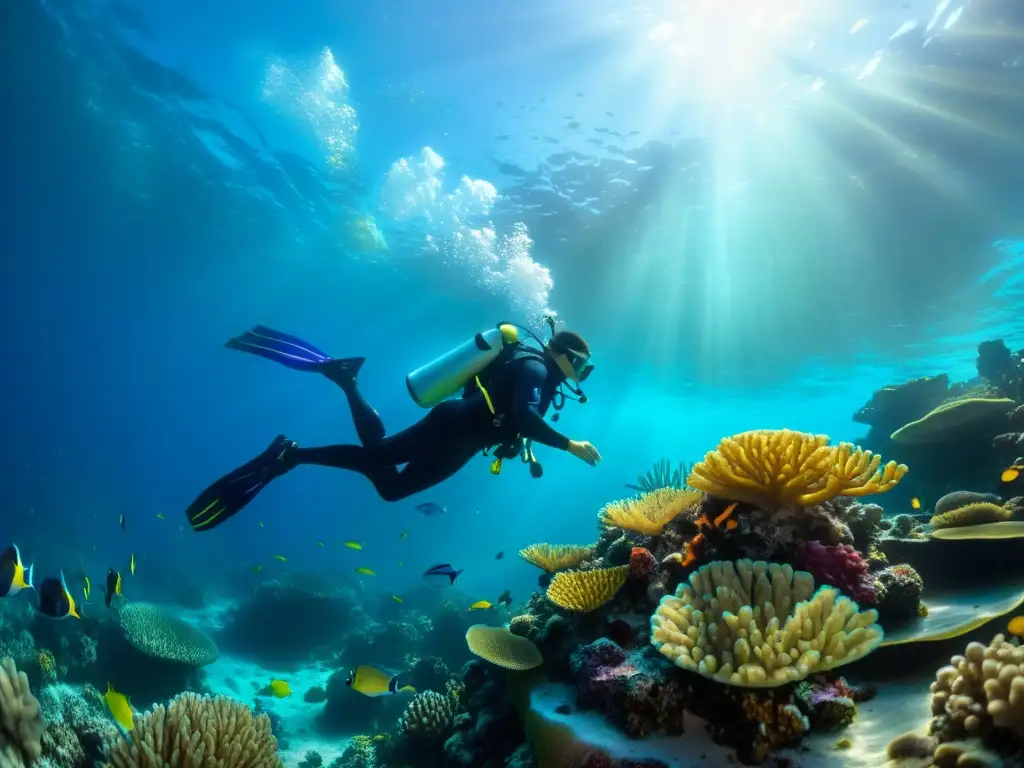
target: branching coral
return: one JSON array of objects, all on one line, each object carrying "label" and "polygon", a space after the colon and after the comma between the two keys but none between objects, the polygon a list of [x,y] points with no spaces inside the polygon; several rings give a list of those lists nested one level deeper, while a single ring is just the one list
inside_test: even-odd
[{"label": "branching coral", "polygon": [[456,698],[431,691],[426,691],[416,695],[408,705],[399,720],[399,727],[402,733],[426,739],[443,740],[450,734],[458,707]]},{"label": "branching coral", "polygon": [[996,503],[988,502],[974,502],[934,516],[930,519],[930,523],[933,528],[947,528],[1006,521],[1012,518],[1013,512]]},{"label": "branching coral", "polygon": [[813,576],[816,583],[834,586],[855,599],[859,604],[867,606],[873,605],[875,600],[875,590],[868,572],[868,566],[858,551],[849,545],[826,546],[816,541],[803,542],[798,549],[795,564],[807,571]]},{"label": "branching coral", "polygon": [[10,658],[0,660],[0,766],[7,768],[20,768],[38,759],[42,751],[41,740],[45,727],[40,711],[39,703],[30,691],[27,677],[24,672],[19,672]]},{"label": "branching coral", "polygon": [[137,602],[125,604],[118,612],[118,619],[125,637],[135,648],[153,657],[198,667],[212,663],[219,656],[216,644],[196,627],[163,611],[155,605]]},{"label": "branching coral", "polygon": [[675,488],[662,488],[637,497],[613,502],[605,506],[599,514],[600,522],[607,527],[618,527],[641,534],[654,536],[660,534],[666,525],[687,509],[698,503],[704,496],[698,491]]},{"label": "branching coral", "polygon": [[525,637],[514,634],[502,627],[492,627],[485,625],[474,625],[466,632],[466,640],[469,650],[475,655],[498,666],[515,671],[525,671],[539,666],[544,662],[540,652],[534,643]]},{"label": "branching coral", "polygon": [[550,573],[576,567],[588,557],[591,551],[589,547],[573,545],[553,545],[544,543],[529,546],[519,551],[520,557],[532,564]]},{"label": "branching coral", "polygon": [[120,737],[110,746],[108,758],[113,768],[165,768],[169,766],[193,767],[210,765],[219,768],[283,768],[283,763],[278,756],[276,739],[272,736],[270,721],[266,714],[255,717],[249,707],[225,697],[213,698],[186,693],[175,698],[168,707],[158,706],[143,715],[135,714],[131,740]]},{"label": "branching coral", "polygon": [[764,507],[776,507],[789,503],[805,507],[815,505],[839,496],[861,496],[888,491],[901,481],[908,468],[893,461],[881,466],[881,457],[847,443],[831,446],[827,435],[815,435],[783,429],[751,431],[723,439],[716,450],[706,454],[703,460],[695,465],[688,480],[690,485],[719,498],[746,502]]},{"label": "branching coral", "polygon": [[963,656],[953,656],[949,665],[938,670],[935,681],[931,686],[933,719],[930,730],[944,742],[975,736],[985,737],[993,728],[1007,729],[1019,738],[1024,737],[1024,648],[1008,643],[1000,633],[987,647],[977,642],[969,643]]},{"label": "branching coral", "polygon": [[675,595],[664,596],[651,620],[653,645],[679,667],[727,684],[745,687],[773,687],[800,680],[812,673],[831,669],[863,657],[880,644],[884,633],[875,623],[877,616],[874,610],[858,611],[858,606],[831,587],[820,587],[815,593],[813,576],[804,572],[794,572],[790,566],[743,560],[735,562],[716,561],[701,567],[679,586]]},{"label": "branching coral", "polygon": [[623,585],[629,575],[630,565],[584,571],[568,571],[557,574],[547,589],[547,596],[553,603],[567,610],[586,613],[594,610],[611,600]]}]

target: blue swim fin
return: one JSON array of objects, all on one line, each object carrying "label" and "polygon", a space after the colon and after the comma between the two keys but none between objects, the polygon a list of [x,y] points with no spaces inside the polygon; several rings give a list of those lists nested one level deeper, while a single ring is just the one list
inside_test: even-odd
[{"label": "blue swim fin", "polygon": [[225,343],[227,347],[263,357],[297,370],[308,371],[316,371],[318,365],[331,359],[328,355],[316,347],[294,336],[259,325]]}]

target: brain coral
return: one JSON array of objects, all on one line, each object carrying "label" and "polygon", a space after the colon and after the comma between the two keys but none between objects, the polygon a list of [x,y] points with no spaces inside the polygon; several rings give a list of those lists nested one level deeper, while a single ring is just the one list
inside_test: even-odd
[{"label": "brain coral", "polygon": [[873,610],[860,612],[856,603],[840,595],[837,589],[823,586],[815,592],[813,577],[788,566],[758,561],[742,560],[735,562],[716,561],[701,567],[679,586],[675,595],[665,595],[651,621],[653,645],[678,666],[723,683],[744,687],[773,687],[800,680],[813,673],[828,670],[861,658],[880,644],[884,635]]},{"label": "brain coral", "polygon": [[156,606],[148,603],[133,602],[125,604],[118,612],[118,620],[124,636],[136,648],[149,656],[199,667],[212,663],[218,658],[218,649],[215,643],[200,630],[187,622],[166,613]]}]

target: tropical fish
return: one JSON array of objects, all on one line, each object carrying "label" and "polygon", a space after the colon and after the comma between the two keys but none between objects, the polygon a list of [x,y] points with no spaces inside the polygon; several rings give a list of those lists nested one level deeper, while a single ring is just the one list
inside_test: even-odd
[{"label": "tropical fish", "polygon": [[399,541],[402,541],[408,537],[409,533],[408,531],[402,531],[399,535]]},{"label": "tropical fish", "polygon": [[498,598],[498,606],[510,606],[512,602],[512,598],[509,590],[506,589]]},{"label": "tropical fish", "polygon": [[126,520],[125,516],[123,514],[119,515],[119,524],[121,529],[125,531],[126,525]]},{"label": "tropical fish", "polygon": [[136,562],[135,558],[134,553],[131,553],[130,562],[130,574],[134,576],[136,569]]},{"label": "tropical fish", "polygon": [[88,576],[84,576],[84,584],[83,593],[86,601],[90,600],[91,584],[90,580]]},{"label": "tropical fish", "polygon": [[504,551],[500,551],[495,555],[494,559],[497,560],[502,560],[504,557]]},{"label": "tropical fish", "polygon": [[1002,483],[1012,483],[1020,477],[1022,471],[1024,471],[1024,465],[1018,464],[1014,464],[1003,471],[1000,477]]},{"label": "tropical fish", "polygon": [[1017,616],[1010,620],[1007,625],[1007,631],[1011,634],[1018,637],[1024,636],[1024,616]]},{"label": "tropical fish", "polygon": [[350,540],[343,542],[343,545],[348,548],[355,550],[362,550],[363,546],[361,542]]},{"label": "tropical fish", "polygon": [[63,572],[61,572],[60,578],[45,578],[38,589],[38,600],[40,613],[52,619],[64,619],[70,616],[76,619],[82,618],[77,611],[75,602],[67,587]]},{"label": "tropical fish", "polygon": [[912,509],[916,510],[920,510],[922,505],[920,499],[917,497],[913,497],[910,502]]},{"label": "tropical fish", "polygon": [[106,692],[103,697],[110,712],[117,725],[125,731],[130,731],[133,727],[133,715],[131,706],[129,700],[125,695],[115,691],[108,680],[108,687]]},{"label": "tropical fish", "polygon": [[359,567],[355,569],[356,573],[369,576],[376,576],[376,573],[372,570],[368,568],[364,567]]},{"label": "tropical fish", "polygon": [[272,558],[281,562],[287,562],[287,558],[285,556],[278,554],[274,554]]},{"label": "tropical fish", "polygon": [[411,685],[404,685],[398,689],[399,692],[408,693],[416,693],[417,689]]},{"label": "tropical fish", "polygon": [[105,605],[110,609],[114,595],[122,595],[122,579],[120,573],[112,569],[108,569],[106,580],[105,599]]},{"label": "tropical fish", "polygon": [[325,546],[323,541],[317,541],[316,543],[317,547],[322,548]]},{"label": "tropical fish", "polygon": [[32,580],[34,567],[30,566],[26,569],[22,562],[20,552],[17,546],[13,544],[0,553],[0,597],[12,596],[27,588],[33,588]]},{"label": "tropical fish", "polygon": [[427,570],[423,575],[424,580],[434,586],[443,587],[452,586],[463,569],[456,570],[449,564],[438,564]]},{"label": "tropical fish", "polygon": [[391,599],[397,603],[402,604],[404,604],[404,599],[396,595],[391,595]]},{"label": "tropical fish", "polygon": [[346,681],[346,685],[358,692],[370,697],[376,697],[394,694],[400,690],[405,691],[412,686],[404,686],[400,688],[397,683],[398,676],[369,665],[358,665],[350,674]]},{"label": "tropical fish", "polygon": [[493,604],[486,600],[482,600],[474,603],[469,607],[468,611],[479,610],[484,610],[488,609],[493,608]]},{"label": "tropical fish", "polygon": [[433,502],[424,502],[416,506],[416,510],[427,516],[439,516],[447,512],[445,508]]},{"label": "tropical fish", "polygon": [[288,682],[284,680],[276,679],[272,679],[269,684],[259,691],[257,695],[272,696],[276,698],[285,698],[291,695],[292,691]]},{"label": "tropical fish", "polygon": [[162,513],[158,513],[157,512],[156,517],[158,520],[164,520],[165,518],[164,514]]},{"label": "tropical fish", "polygon": [[263,564],[259,564],[253,567],[253,573],[257,574],[260,573],[263,568]]},{"label": "tropical fish", "polygon": [[706,513],[701,515],[696,522],[698,533],[686,544],[686,553],[681,562],[682,567],[690,567],[697,559],[696,550],[704,541],[704,531],[715,531],[719,530],[732,531],[739,525],[732,515],[739,503],[734,501],[718,516],[711,520]]}]

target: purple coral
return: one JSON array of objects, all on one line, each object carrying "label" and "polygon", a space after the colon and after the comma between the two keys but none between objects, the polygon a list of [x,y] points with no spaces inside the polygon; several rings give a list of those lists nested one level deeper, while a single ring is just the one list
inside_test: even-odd
[{"label": "purple coral", "polygon": [[873,582],[869,575],[868,565],[858,551],[851,546],[844,544],[832,546],[824,545],[817,541],[809,541],[801,544],[796,553],[796,564],[813,575],[817,584],[826,584],[837,588],[851,597],[863,606],[874,605],[876,598]]},{"label": "purple coral", "polygon": [[570,664],[577,686],[579,707],[602,709],[613,721],[633,738],[639,738],[661,730],[677,736],[682,732],[682,721],[685,699],[683,687],[671,674],[674,668],[658,659],[651,659],[636,651],[628,653],[610,640],[602,638],[588,645],[582,646],[573,653]]}]

